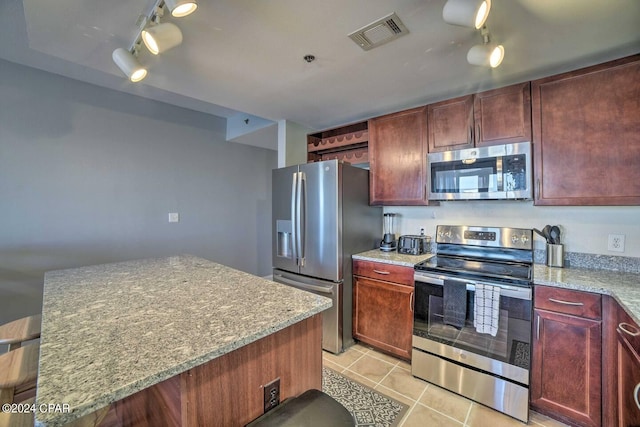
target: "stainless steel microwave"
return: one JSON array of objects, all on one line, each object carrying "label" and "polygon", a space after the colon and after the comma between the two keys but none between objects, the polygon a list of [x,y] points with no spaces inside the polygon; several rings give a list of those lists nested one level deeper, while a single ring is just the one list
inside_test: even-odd
[{"label": "stainless steel microwave", "polygon": [[432,153],[428,154],[428,170],[430,174],[428,195],[429,200],[502,200],[506,199],[519,200],[531,200],[533,196],[532,187],[532,174],[531,143],[527,142],[517,143],[457,150],[445,152]]}]

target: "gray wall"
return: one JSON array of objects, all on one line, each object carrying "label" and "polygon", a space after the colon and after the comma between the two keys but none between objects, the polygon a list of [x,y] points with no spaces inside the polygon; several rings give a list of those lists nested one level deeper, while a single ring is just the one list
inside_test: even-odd
[{"label": "gray wall", "polygon": [[[277,167],[277,152],[225,141],[226,121],[217,117],[102,88],[0,60],[0,323],[41,310],[42,277],[47,270],[132,259],[190,253],[257,275],[271,274],[271,169]],[[168,223],[168,212],[180,213],[180,223]]]}]

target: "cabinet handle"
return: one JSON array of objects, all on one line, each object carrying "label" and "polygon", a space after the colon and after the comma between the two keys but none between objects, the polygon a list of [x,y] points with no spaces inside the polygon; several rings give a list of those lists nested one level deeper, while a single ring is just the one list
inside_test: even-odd
[{"label": "cabinet handle", "polygon": [[640,330],[637,329],[633,326],[627,323],[623,322],[618,325],[618,328],[627,334],[633,337],[639,336],[640,334]]},{"label": "cabinet handle", "polygon": [[552,298],[548,298],[548,300],[552,302],[566,305],[577,306],[583,306],[584,304],[585,303],[579,302],[574,302],[559,300]]},{"label": "cabinet handle", "polygon": [[468,144],[472,145],[473,143],[473,126],[471,125],[469,126],[468,137]]},{"label": "cabinet handle", "polygon": [[639,410],[640,408],[640,403],[639,399],[640,389],[640,383],[639,383],[635,386],[634,391],[634,400]]},{"label": "cabinet handle", "polygon": [[481,126],[479,122],[476,127],[476,132],[475,136],[476,144],[481,140]]},{"label": "cabinet handle", "polygon": [[540,189],[541,183],[539,177],[536,181],[536,200],[539,200],[540,198]]},{"label": "cabinet handle", "polygon": [[388,275],[391,273],[387,271],[383,271],[374,269],[373,271],[378,274],[387,275]]},{"label": "cabinet handle", "polygon": [[412,312],[413,314],[414,308],[414,292],[412,291],[410,295],[410,312]]},{"label": "cabinet handle", "polygon": [[540,329],[540,317],[538,314],[537,319],[537,325],[536,330],[537,328],[536,335],[536,340],[539,341]]}]

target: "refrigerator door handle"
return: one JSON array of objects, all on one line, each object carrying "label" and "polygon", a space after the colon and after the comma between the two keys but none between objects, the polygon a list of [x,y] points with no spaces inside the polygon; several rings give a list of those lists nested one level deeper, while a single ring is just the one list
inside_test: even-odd
[{"label": "refrigerator door handle", "polygon": [[305,261],[305,255],[306,237],[305,233],[306,227],[307,195],[306,188],[306,174],[303,172],[299,172],[298,193],[298,219],[297,224],[298,228],[297,233],[299,241],[299,257],[300,261],[299,263],[300,267],[304,267]]},{"label": "refrigerator door handle", "polygon": [[292,239],[292,253],[293,257],[296,261],[296,264],[298,264],[297,229],[296,223],[297,213],[297,181],[298,173],[294,172],[292,175],[291,203]]},{"label": "refrigerator door handle", "polygon": [[314,291],[319,293],[328,294],[332,294],[334,290],[333,287],[328,287],[313,285],[306,283],[302,283],[285,277],[281,275],[274,275],[274,278],[278,278],[274,281],[281,283],[292,286],[299,289],[306,290]]}]

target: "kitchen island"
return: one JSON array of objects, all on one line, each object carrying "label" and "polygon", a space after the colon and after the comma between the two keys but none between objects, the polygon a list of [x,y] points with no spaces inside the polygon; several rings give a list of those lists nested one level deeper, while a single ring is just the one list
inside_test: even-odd
[{"label": "kitchen island", "polygon": [[263,414],[263,386],[280,377],[280,400],[297,395],[310,388],[321,388],[321,312],[331,306],[331,300],[270,281],[200,258],[186,255],[173,257],[133,261],[54,271],[45,274],[40,358],[36,405],[61,405],[48,412],[36,412],[35,421],[37,426],[58,426],[73,422],[83,416],[110,408],[108,418],[124,424],[152,425],[242,425]]}]

